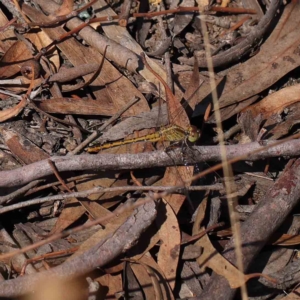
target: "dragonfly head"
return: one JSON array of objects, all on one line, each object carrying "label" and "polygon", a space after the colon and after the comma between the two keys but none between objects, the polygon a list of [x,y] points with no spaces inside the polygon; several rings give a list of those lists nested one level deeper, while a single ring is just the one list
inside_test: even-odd
[{"label": "dragonfly head", "polygon": [[188,135],[187,139],[192,143],[195,143],[200,137],[200,130],[198,130],[196,126],[191,125],[188,129]]}]

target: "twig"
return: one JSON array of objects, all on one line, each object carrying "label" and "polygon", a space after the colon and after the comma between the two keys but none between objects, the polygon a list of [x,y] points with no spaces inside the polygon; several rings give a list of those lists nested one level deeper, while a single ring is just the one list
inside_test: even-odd
[{"label": "twig", "polygon": [[[241,131],[241,127],[240,124],[235,124],[237,125],[232,126],[229,130],[222,134],[224,134],[224,140],[227,140],[236,133],[240,131]],[[216,136],[213,138],[213,142],[216,143],[218,142],[218,136]]]},{"label": "twig", "polygon": [[[110,170],[124,170],[168,166],[174,166],[174,162],[178,165],[193,164],[201,162],[216,161],[221,161],[219,146],[199,146],[197,147],[191,147],[185,157],[185,161],[182,160],[181,149],[174,150],[174,155],[172,159],[163,151],[155,151],[147,153],[133,154],[100,154],[96,155],[84,154],[77,156],[53,157],[50,159],[55,162],[56,166],[60,172],[68,171],[91,170],[99,170],[103,171]],[[227,158],[230,163],[242,160],[246,160],[253,161],[270,157],[291,156],[295,156],[300,155],[300,140],[282,140],[280,141],[269,141],[265,143],[269,146],[262,147],[260,143],[256,142],[246,144],[226,146]],[[0,187],[7,187],[23,185],[33,180],[39,179],[53,173],[46,160],[42,160],[26,166],[12,170],[0,172]],[[220,169],[219,165],[204,171],[209,173],[211,170]],[[300,133],[289,138],[299,137]]]},{"label": "twig", "polygon": [[[56,177],[64,188],[70,193],[72,193],[71,189],[66,185],[64,181],[61,177],[54,163],[49,159],[48,158],[48,163],[50,166],[52,170]],[[91,217],[95,218],[95,214],[94,213],[90,208],[88,204],[88,203],[79,200],[75,197],[74,197],[84,208],[89,213]]]},{"label": "twig", "polygon": [[224,35],[228,33],[236,30],[243,25],[246,21],[250,19],[250,16],[246,16],[236,23],[231,27],[227,30],[223,31],[219,36],[219,38],[223,37]]},{"label": "twig", "polygon": [[[60,183],[61,182],[58,181],[54,182],[42,185],[38,187],[34,188],[26,193],[25,196],[28,196],[39,191],[49,188],[54,187],[60,185]],[[98,175],[96,174],[83,174],[81,175],[67,178],[66,181],[69,182],[76,181],[84,179],[89,179],[92,177]]]},{"label": "twig", "polygon": [[200,186],[194,186],[190,187],[180,186],[173,187],[161,186],[134,186],[114,187],[106,188],[98,187],[80,192],[73,192],[51,196],[44,197],[37,199],[29,200],[19,203],[13,205],[7,206],[0,208],[0,214],[30,206],[40,204],[51,201],[64,200],[71,198],[84,198],[96,194],[114,192],[144,191],[153,191],[160,192],[164,191],[164,195],[167,195],[171,193],[178,192],[185,190],[194,191],[213,190],[217,191],[222,189],[225,187],[221,184],[214,184],[216,185]]},{"label": "twig", "polygon": [[197,234],[184,239],[181,241],[180,245],[183,245],[199,239],[209,232],[218,228],[224,226],[225,223],[223,222],[221,222],[208,227],[206,229],[201,232]]},{"label": "twig", "polygon": [[[136,18],[144,17],[149,18],[170,14],[182,13],[187,12],[199,12],[199,7],[180,7],[172,9],[154,12],[140,13],[134,13],[129,16]],[[49,27],[57,24],[61,22],[66,21],[72,17],[74,17],[78,14],[74,11],[68,15],[58,17],[58,18],[52,21],[46,22],[32,22],[27,24],[32,27],[38,26],[41,27]],[[229,8],[223,7],[225,8],[217,7],[211,7],[206,10],[209,11],[214,11],[239,14],[256,14],[256,11],[252,9],[236,8]],[[83,27],[76,29],[72,34],[77,32],[83,28],[93,23],[99,23],[108,22],[119,19],[118,15],[113,16],[109,16],[94,18],[85,23],[82,24]]]},{"label": "twig", "polygon": [[[110,21],[118,19],[120,17],[117,15],[114,16],[102,17],[92,19],[87,22],[83,23],[62,35],[40,51],[40,53],[34,58],[37,59],[43,55],[57,43],[61,42],[72,35],[77,33],[89,25],[95,23],[101,23]],[[162,11],[157,12],[141,13],[135,13],[131,15],[136,18],[141,17],[146,17],[150,18],[162,15],[178,13],[187,12],[199,11],[199,7],[177,7],[179,8]],[[34,24],[34,26],[47,27],[54,25],[57,22],[53,23],[52,21],[48,23],[47,22],[39,23],[31,23],[28,25]],[[248,13],[252,14],[257,13],[253,10],[235,8],[235,13]],[[23,10],[27,9],[25,4],[25,6],[23,6]],[[104,44],[108,46],[108,43]]]},{"label": "twig", "polygon": [[34,187],[38,184],[42,182],[44,182],[44,180],[35,180],[15,191],[9,194],[4,196],[0,196],[0,203],[1,205],[18,197],[24,194],[29,190]]},{"label": "twig", "polygon": [[17,20],[18,19],[14,18],[12,19],[3,26],[0,27],[0,32],[4,31],[5,29],[17,21]]},{"label": "twig", "polygon": [[39,256],[34,257],[26,260],[25,264],[24,264],[20,273],[20,276],[23,276],[25,273],[26,268],[28,264],[39,261],[39,260],[43,260],[55,257],[59,257],[68,255],[72,254],[78,250],[79,249],[79,245],[75,247],[64,250],[57,251],[49,253],[44,254]]}]

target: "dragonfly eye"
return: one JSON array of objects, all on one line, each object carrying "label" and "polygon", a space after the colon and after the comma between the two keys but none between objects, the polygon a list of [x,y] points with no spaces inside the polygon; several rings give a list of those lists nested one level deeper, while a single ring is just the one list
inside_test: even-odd
[{"label": "dragonfly eye", "polygon": [[191,125],[188,130],[188,139],[191,143],[195,143],[200,137],[200,132],[196,127]]}]

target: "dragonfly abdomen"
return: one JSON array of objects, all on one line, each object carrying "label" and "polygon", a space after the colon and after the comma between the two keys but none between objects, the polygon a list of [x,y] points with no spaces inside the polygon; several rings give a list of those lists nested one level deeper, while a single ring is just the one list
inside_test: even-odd
[{"label": "dragonfly abdomen", "polygon": [[164,141],[175,142],[184,141],[187,137],[190,141],[191,130],[186,130],[179,126],[175,125],[171,125],[160,128],[160,130],[152,134],[149,134],[141,137],[135,138],[119,141],[108,143],[102,145],[91,147],[87,149],[87,152],[92,153],[96,153],[100,151],[100,150],[107,149],[119,146],[124,145],[140,142],[153,142]]},{"label": "dragonfly abdomen", "polygon": [[159,131],[152,134],[149,134],[141,137],[124,140],[108,143],[101,145],[87,148],[87,152],[92,153],[96,153],[100,151],[100,150],[107,149],[120,146],[134,143],[147,141],[150,142],[156,142],[160,140],[161,140],[161,136]]}]

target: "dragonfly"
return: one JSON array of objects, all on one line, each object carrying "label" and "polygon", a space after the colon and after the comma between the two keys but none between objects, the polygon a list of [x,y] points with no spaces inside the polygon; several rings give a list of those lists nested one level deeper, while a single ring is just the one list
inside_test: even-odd
[{"label": "dragonfly", "polygon": [[[105,143],[101,145],[94,146],[87,148],[87,153],[97,153],[102,150],[120,146],[125,145],[141,142],[170,142],[175,144],[184,142],[187,146],[188,142],[192,144],[197,142],[200,137],[200,131],[196,126],[190,125],[186,128],[180,126],[175,124],[171,124],[169,125],[160,127],[160,129],[154,133],[139,137],[125,140]],[[167,84],[149,65],[145,58],[143,52],[141,55],[144,63],[147,68],[157,77],[164,87],[167,95],[171,93],[171,92]],[[170,121],[171,115],[169,107],[168,106],[168,117]]]}]

